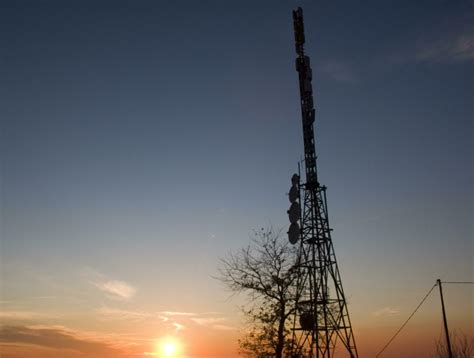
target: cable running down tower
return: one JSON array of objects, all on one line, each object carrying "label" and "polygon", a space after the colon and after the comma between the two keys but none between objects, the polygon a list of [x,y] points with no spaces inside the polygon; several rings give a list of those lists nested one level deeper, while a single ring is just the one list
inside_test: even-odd
[{"label": "cable running down tower", "polygon": [[290,243],[295,244],[299,242],[297,269],[299,274],[298,290],[295,311],[291,353],[294,358],[320,358],[343,357],[358,358],[357,351],[339,271],[334,251],[328,219],[326,187],[319,184],[316,160],[315,140],[313,126],[315,119],[315,111],[313,103],[312,74],[309,57],[304,54],[305,39],[302,8],[298,8],[293,13],[294,30],[297,56],[296,61],[296,69],[299,75],[299,80],[304,146],[304,167],[306,182],[301,184],[299,175],[293,175],[289,198],[292,205],[288,211],[291,224],[288,232]]}]

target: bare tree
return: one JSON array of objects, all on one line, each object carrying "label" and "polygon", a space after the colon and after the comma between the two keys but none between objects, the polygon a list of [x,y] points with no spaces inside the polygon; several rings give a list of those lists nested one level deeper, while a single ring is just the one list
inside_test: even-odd
[{"label": "bare tree", "polygon": [[[453,358],[470,358],[474,357],[474,338],[468,336],[464,334],[454,334],[450,334],[450,338],[452,349]],[[444,337],[435,342],[435,353],[431,356],[434,358],[449,358],[449,355],[447,347],[446,341]]]},{"label": "bare tree", "polygon": [[294,309],[297,292],[297,269],[295,271],[296,249],[284,240],[280,239],[280,232],[275,233],[271,230],[263,230],[257,231],[250,245],[235,253],[231,253],[227,258],[221,260],[218,279],[233,292],[246,294],[249,300],[243,311],[248,318],[251,328],[239,342],[242,353],[247,356],[261,358],[271,357],[282,358],[285,349],[289,342],[289,326]]}]

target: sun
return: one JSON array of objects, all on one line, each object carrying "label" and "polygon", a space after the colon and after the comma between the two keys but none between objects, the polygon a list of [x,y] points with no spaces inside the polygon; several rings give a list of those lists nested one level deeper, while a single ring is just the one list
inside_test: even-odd
[{"label": "sun", "polygon": [[176,338],[172,337],[164,337],[157,342],[155,353],[158,357],[163,358],[179,358],[182,349],[182,345],[180,343]]},{"label": "sun", "polygon": [[173,357],[175,354],[177,350],[177,348],[175,344],[171,342],[165,342],[162,349],[164,355],[167,357]]}]

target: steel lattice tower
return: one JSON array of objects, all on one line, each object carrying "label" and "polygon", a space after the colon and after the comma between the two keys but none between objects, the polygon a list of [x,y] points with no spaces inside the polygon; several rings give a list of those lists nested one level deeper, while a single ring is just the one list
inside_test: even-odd
[{"label": "steel lattice tower", "polygon": [[291,224],[288,234],[291,243],[295,244],[299,241],[297,268],[299,275],[298,292],[295,310],[292,345],[292,357],[315,358],[346,357],[357,358],[358,356],[342,284],[331,237],[331,230],[329,226],[325,186],[320,185],[317,172],[315,142],[313,127],[315,119],[315,112],[313,103],[312,74],[309,57],[304,54],[305,39],[302,8],[298,8],[293,14],[297,58],[296,67],[299,77],[304,144],[304,167],[306,182],[300,184],[300,176],[295,174],[292,178],[292,186],[289,197],[292,204],[288,212]]}]

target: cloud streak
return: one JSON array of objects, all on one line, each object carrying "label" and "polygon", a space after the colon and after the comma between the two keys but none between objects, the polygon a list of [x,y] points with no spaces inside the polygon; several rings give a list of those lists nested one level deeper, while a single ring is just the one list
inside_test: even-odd
[{"label": "cloud streak", "polygon": [[34,345],[42,348],[46,348],[65,352],[64,355],[67,356],[67,351],[75,353],[85,354],[95,357],[118,357],[123,356],[124,352],[122,352],[108,343],[97,340],[81,337],[79,333],[59,326],[4,326],[0,328],[0,343],[11,345]]},{"label": "cloud streak", "polygon": [[347,62],[339,61],[331,60],[333,61],[328,61],[321,66],[320,70],[326,74],[334,80],[338,82],[353,83],[357,81],[356,75],[353,68]]},{"label": "cloud streak", "polygon": [[88,267],[83,267],[82,272],[88,282],[94,286],[107,295],[107,297],[113,299],[118,300],[127,301],[131,299],[136,295],[137,289],[129,283],[122,280],[113,279],[102,273],[95,270],[95,269]]},{"label": "cloud streak", "polygon": [[406,47],[397,51],[390,56],[393,63],[403,63],[412,62],[448,64],[462,63],[474,60],[474,13],[468,13],[463,16],[458,18],[447,18],[439,22],[435,28],[425,32]]},{"label": "cloud streak", "polygon": [[182,324],[175,322],[173,324],[172,322],[173,328],[174,326],[176,332],[178,332],[186,328],[185,327],[183,324]]},{"label": "cloud streak", "polygon": [[190,317],[199,315],[197,313],[189,312],[185,312],[167,311],[163,311],[159,313],[168,316],[185,316]]},{"label": "cloud streak", "polygon": [[51,314],[44,313],[32,311],[22,311],[18,310],[12,311],[5,310],[7,311],[0,311],[0,317],[3,321],[8,320],[30,320],[45,319],[60,318],[60,316],[56,314],[55,315]]},{"label": "cloud streak", "polygon": [[138,311],[124,310],[106,307],[105,306],[98,309],[97,312],[98,314],[107,319],[124,320],[137,322],[143,320],[152,318],[157,316],[146,312]]},{"label": "cloud streak", "polygon": [[417,51],[415,57],[417,61],[443,62],[460,62],[469,61],[474,59],[474,31],[469,31],[471,32],[458,34],[452,34],[435,41],[422,43],[418,44]]},{"label": "cloud streak", "polygon": [[110,280],[102,282],[95,282],[94,285],[102,291],[104,292],[110,297],[114,299],[125,300],[130,300],[136,293],[136,289],[132,286],[124,281],[114,280]]},{"label": "cloud streak", "polygon": [[234,330],[237,329],[233,327],[228,325],[222,324],[227,320],[223,317],[198,317],[200,318],[195,317],[190,320],[197,324],[208,328],[219,330]]},{"label": "cloud streak", "polygon": [[397,310],[393,308],[388,307],[384,307],[374,312],[373,313],[374,316],[379,317],[389,317],[398,316],[400,312]]},{"label": "cloud streak", "polygon": [[176,333],[184,329],[190,324],[192,324],[211,329],[224,330],[234,330],[237,328],[225,324],[227,318],[223,317],[215,317],[220,313],[216,312],[197,313],[193,312],[167,311],[153,312],[134,311],[112,308],[105,306],[100,308],[96,311],[103,319],[110,320],[120,320],[134,322],[138,322],[148,320],[161,320],[165,325],[173,328]]}]

